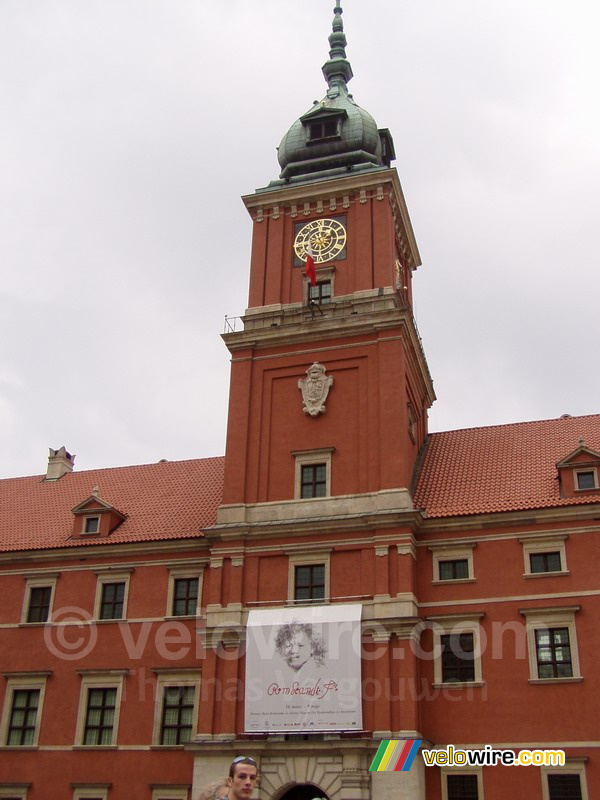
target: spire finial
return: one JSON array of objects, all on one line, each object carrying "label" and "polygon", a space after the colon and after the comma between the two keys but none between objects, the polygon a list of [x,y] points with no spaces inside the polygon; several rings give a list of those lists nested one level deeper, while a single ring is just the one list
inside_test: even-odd
[{"label": "spire finial", "polygon": [[336,4],[334,8],[334,15],[332,27],[332,32],[329,37],[330,50],[329,51],[329,59],[323,67],[323,73],[330,89],[341,86],[346,88],[348,82],[353,76],[352,68],[346,56],[346,50],[347,40],[344,31],[342,16],[343,10],[341,4],[341,0],[336,0]]}]

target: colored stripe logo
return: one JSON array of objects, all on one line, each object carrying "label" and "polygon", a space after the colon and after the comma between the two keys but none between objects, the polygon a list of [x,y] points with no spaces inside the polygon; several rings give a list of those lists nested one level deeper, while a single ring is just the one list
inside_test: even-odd
[{"label": "colored stripe logo", "polygon": [[422,742],[422,740],[382,740],[374,759],[370,767],[369,771],[385,772],[398,771],[409,771]]}]

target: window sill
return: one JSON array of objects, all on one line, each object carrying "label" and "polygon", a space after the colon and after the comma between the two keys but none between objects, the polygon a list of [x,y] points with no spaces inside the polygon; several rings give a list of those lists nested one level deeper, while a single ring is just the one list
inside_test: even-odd
[{"label": "window sill", "polygon": [[164,618],[165,621],[192,620],[195,620],[201,617],[200,613],[196,614],[188,615],[166,615]]},{"label": "window sill", "polygon": [[110,623],[114,623],[127,622],[127,618],[123,617],[122,618],[100,619],[92,619],[93,624],[98,625],[102,625]]},{"label": "window sill", "polygon": [[472,577],[472,578],[451,579],[441,580],[433,580],[431,585],[442,585],[444,586],[452,584],[462,584],[473,583],[477,582],[476,578]]},{"label": "window sill", "polygon": [[44,622],[23,622],[19,623],[18,627],[29,628],[36,627],[40,628],[52,624],[51,620],[48,620]]},{"label": "window sill", "polygon": [[183,751],[187,744],[191,743],[188,742],[177,745],[159,745],[157,744],[151,745],[149,749],[152,751]]},{"label": "window sill", "polygon": [[524,573],[523,576],[524,579],[531,579],[561,576],[569,576],[571,571],[565,570],[566,571],[560,570],[562,571],[554,571],[535,573]]},{"label": "window sill", "polygon": [[432,684],[433,688],[438,689],[454,689],[481,688],[485,686],[485,681],[466,681],[464,682],[450,682],[434,683]]},{"label": "window sill", "polygon": [[574,683],[580,683],[584,680],[582,676],[575,676],[573,677],[558,678],[534,679],[529,679],[529,684],[532,685],[563,684]]},{"label": "window sill", "polygon": [[4,752],[5,751],[21,752],[22,751],[39,751],[39,745],[4,745],[0,747],[0,751]]},{"label": "window sill", "polygon": [[77,744],[79,745],[74,745],[72,749],[75,751],[116,751],[119,749],[118,745],[85,745]]}]

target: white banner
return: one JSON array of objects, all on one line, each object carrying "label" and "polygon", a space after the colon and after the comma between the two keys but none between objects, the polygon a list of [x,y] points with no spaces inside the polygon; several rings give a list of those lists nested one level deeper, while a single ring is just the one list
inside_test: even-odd
[{"label": "white banner", "polygon": [[361,605],[313,606],[249,611],[246,648],[245,731],[250,732],[305,732],[362,730],[361,679]]}]

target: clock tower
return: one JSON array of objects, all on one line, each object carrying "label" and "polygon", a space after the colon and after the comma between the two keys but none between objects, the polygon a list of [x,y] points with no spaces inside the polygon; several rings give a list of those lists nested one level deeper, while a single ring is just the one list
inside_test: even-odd
[{"label": "clock tower", "polygon": [[[412,486],[419,454],[427,436],[427,412],[436,397],[412,311],[412,275],[421,262],[398,175],[391,165],[395,157],[392,135],[355,102],[347,87],[353,72],[347,57],[340,2],[335,5],[329,57],[323,68],[327,92],[293,123],[277,148],[281,174],[268,185],[243,198],[253,226],[248,307],[238,327],[223,335],[232,360],[223,496],[215,525],[205,531],[211,550],[207,592],[205,657],[194,785],[200,786],[222,773],[206,771],[210,752],[223,769],[234,750],[260,756],[261,793],[279,800],[301,800],[319,795],[339,800],[424,798],[424,774],[418,765],[389,785],[386,776],[371,777],[368,767],[381,739],[419,739],[418,661],[410,646],[419,617],[416,595],[416,535],[422,515],[413,505]],[[325,722],[310,717],[274,716],[263,727],[251,721],[265,714],[261,702],[250,703],[247,682],[254,683],[244,659],[246,634],[260,613],[281,619],[315,613],[329,619],[344,610],[355,615],[364,652],[354,676],[358,682],[350,700],[356,713],[348,727],[332,713]],[[290,774],[307,788],[281,794]],[[369,683],[377,687],[377,697],[368,696]]]},{"label": "clock tower", "polygon": [[[259,504],[282,504],[282,515],[305,516],[311,505],[293,501],[306,500],[297,481],[298,463],[310,451],[328,450],[326,495],[318,510],[335,514],[341,503],[346,508],[386,505],[411,508],[410,486],[416,459],[427,434],[427,412],[435,396],[412,310],[412,276],[421,261],[397,172],[390,165],[395,156],[390,130],[379,129],[370,114],[357,105],[347,88],[353,72],[346,55],[341,6],[335,6],[329,59],[322,68],[328,87],[323,101],[317,102],[290,127],[277,150],[282,174],[265,188],[243,198],[253,223],[249,305],[243,318],[243,330],[223,336],[233,358],[222,516],[241,522]],[[322,365],[333,382],[322,414],[305,414],[298,384],[314,362]],[[310,251],[315,271],[306,270]]]}]

